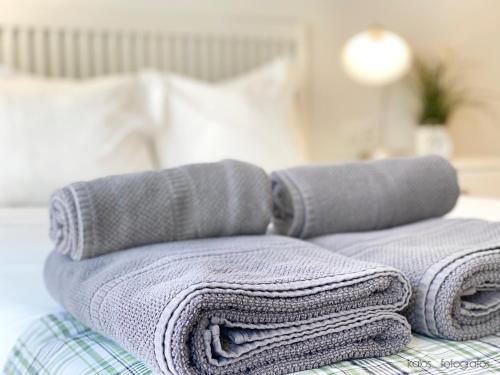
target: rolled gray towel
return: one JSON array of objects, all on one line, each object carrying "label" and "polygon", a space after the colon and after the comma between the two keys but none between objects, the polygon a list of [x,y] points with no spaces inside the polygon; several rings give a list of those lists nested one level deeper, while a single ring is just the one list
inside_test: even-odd
[{"label": "rolled gray towel", "polygon": [[54,251],[46,261],[45,278],[49,291],[69,312],[87,326],[109,337],[147,364],[155,374],[256,375],[278,375],[319,367],[346,359],[391,355],[403,349],[412,336],[405,317],[396,313],[408,303],[411,289],[405,277],[394,268],[350,259],[308,243],[285,237],[264,235],[202,239],[149,245],[76,262]]},{"label": "rolled gray towel", "polygon": [[56,250],[76,260],[88,258],[131,247],[148,244],[205,237],[224,236],[243,234],[261,234],[266,231],[271,215],[271,193],[269,178],[262,169],[253,165],[233,160],[227,160],[216,163],[196,164],[170,169],[106,177],[87,182],[73,183],[57,191],[52,195],[50,209],[50,235]]},{"label": "rolled gray towel", "polygon": [[307,238],[324,234],[382,229],[444,215],[454,207],[459,195],[456,172],[449,162],[437,155],[419,158],[404,158],[342,164],[327,166],[306,166],[292,168],[272,173],[273,213],[273,221],[274,229],[277,233],[300,238]]},{"label": "rolled gray towel", "polygon": [[353,259],[373,262],[397,268],[407,276],[413,286],[412,300],[406,311],[406,315],[414,331],[425,335],[455,340],[465,340],[474,339],[500,332],[500,224],[476,219],[433,219],[385,230],[356,233],[348,233],[322,236],[311,239],[313,243]]}]

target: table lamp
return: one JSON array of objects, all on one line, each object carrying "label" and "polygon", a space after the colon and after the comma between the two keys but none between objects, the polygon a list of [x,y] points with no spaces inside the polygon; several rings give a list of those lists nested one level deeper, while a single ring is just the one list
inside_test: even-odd
[{"label": "table lamp", "polygon": [[394,33],[377,26],[364,31],[357,34],[348,39],[343,48],[342,55],[342,64],[348,76],[354,80],[366,85],[381,87],[381,106],[377,132],[377,148],[373,153],[374,158],[384,156],[388,153],[384,150],[384,130],[385,114],[387,102],[387,89],[390,84],[398,80],[406,74],[410,68],[411,64],[411,52],[407,43],[401,37]]}]

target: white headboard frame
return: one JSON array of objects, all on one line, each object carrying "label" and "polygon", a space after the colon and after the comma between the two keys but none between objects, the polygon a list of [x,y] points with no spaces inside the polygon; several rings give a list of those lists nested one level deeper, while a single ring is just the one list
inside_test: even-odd
[{"label": "white headboard frame", "polygon": [[84,78],[139,70],[145,68],[152,68],[172,71],[210,81],[223,79],[243,72],[278,56],[285,55],[293,56],[302,70],[306,71],[307,55],[305,28],[299,25],[251,24],[229,26],[223,22],[198,24],[194,21],[185,24],[196,26],[169,25],[161,28],[95,26],[16,24],[0,24],[0,63],[19,71],[52,77]]}]

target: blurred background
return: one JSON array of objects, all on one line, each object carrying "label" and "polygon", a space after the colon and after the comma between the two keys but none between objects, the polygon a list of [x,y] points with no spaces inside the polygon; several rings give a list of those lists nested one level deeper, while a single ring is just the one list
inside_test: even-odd
[{"label": "blurred background", "polygon": [[[51,189],[69,181],[143,169],[174,166],[183,163],[233,157],[257,163],[269,170],[304,163],[319,163],[432,153],[449,158],[456,165],[465,194],[500,197],[500,46],[497,39],[500,34],[500,2],[493,0],[363,0],[168,0],[24,0],[12,1],[0,0],[0,154],[4,171],[0,173],[0,205],[43,204]],[[129,137],[140,132],[141,140]]]}]

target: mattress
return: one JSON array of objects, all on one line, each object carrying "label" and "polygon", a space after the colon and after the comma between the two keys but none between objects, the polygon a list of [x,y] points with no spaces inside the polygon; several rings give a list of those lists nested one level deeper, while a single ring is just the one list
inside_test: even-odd
[{"label": "mattress", "polygon": [[47,314],[62,311],[61,307],[50,297],[44,286],[42,275],[42,267],[45,258],[52,248],[48,238],[48,223],[47,210],[42,208],[20,208],[18,209],[0,209],[0,369],[5,361],[10,350],[21,333],[34,322]]},{"label": "mattress", "polygon": [[[62,330],[62,335],[76,333],[78,338],[85,337],[84,341],[75,340],[90,351],[72,349],[72,356],[65,355],[66,360],[71,360],[71,366],[60,366],[54,374],[75,375],[93,373],[89,368],[89,362],[101,369],[120,365],[123,371],[112,371],[112,373],[149,374],[149,370],[141,363],[110,341],[89,331],[69,316],[46,292],[42,278],[43,261],[52,248],[48,238],[48,224],[47,209],[0,209],[0,369],[16,341],[25,331],[25,337],[16,344],[34,345],[33,351],[45,336],[53,346],[58,343],[54,327]],[[407,350],[395,356],[383,358],[341,362],[327,368],[308,371],[307,374],[326,374],[405,373],[412,364],[421,367],[426,365],[425,359],[432,359],[434,364],[443,359],[470,361],[479,358],[487,358],[489,366],[496,366],[500,372],[500,336],[493,336],[485,339],[459,343],[431,339],[415,335]],[[461,197],[457,206],[449,215],[453,217],[474,217],[500,221],[500,201],[467,197]],[[29,334],[35,329],[46,334],[35,335]],[[58,350],[63,352],[69,348],[59,345]],[[478,368],[476,373],[485,373],[483,368]],[[424,368],[419,368],[424,372],[435,373]],[[65,337],[64,342],[75,337]],[[24,373],[13,370],[12,374]],[[436,373],[443,369],[437,366]],[[90,361],[89,356],[97,355]],[[48,328],[52,324],[52,330]]]}]

